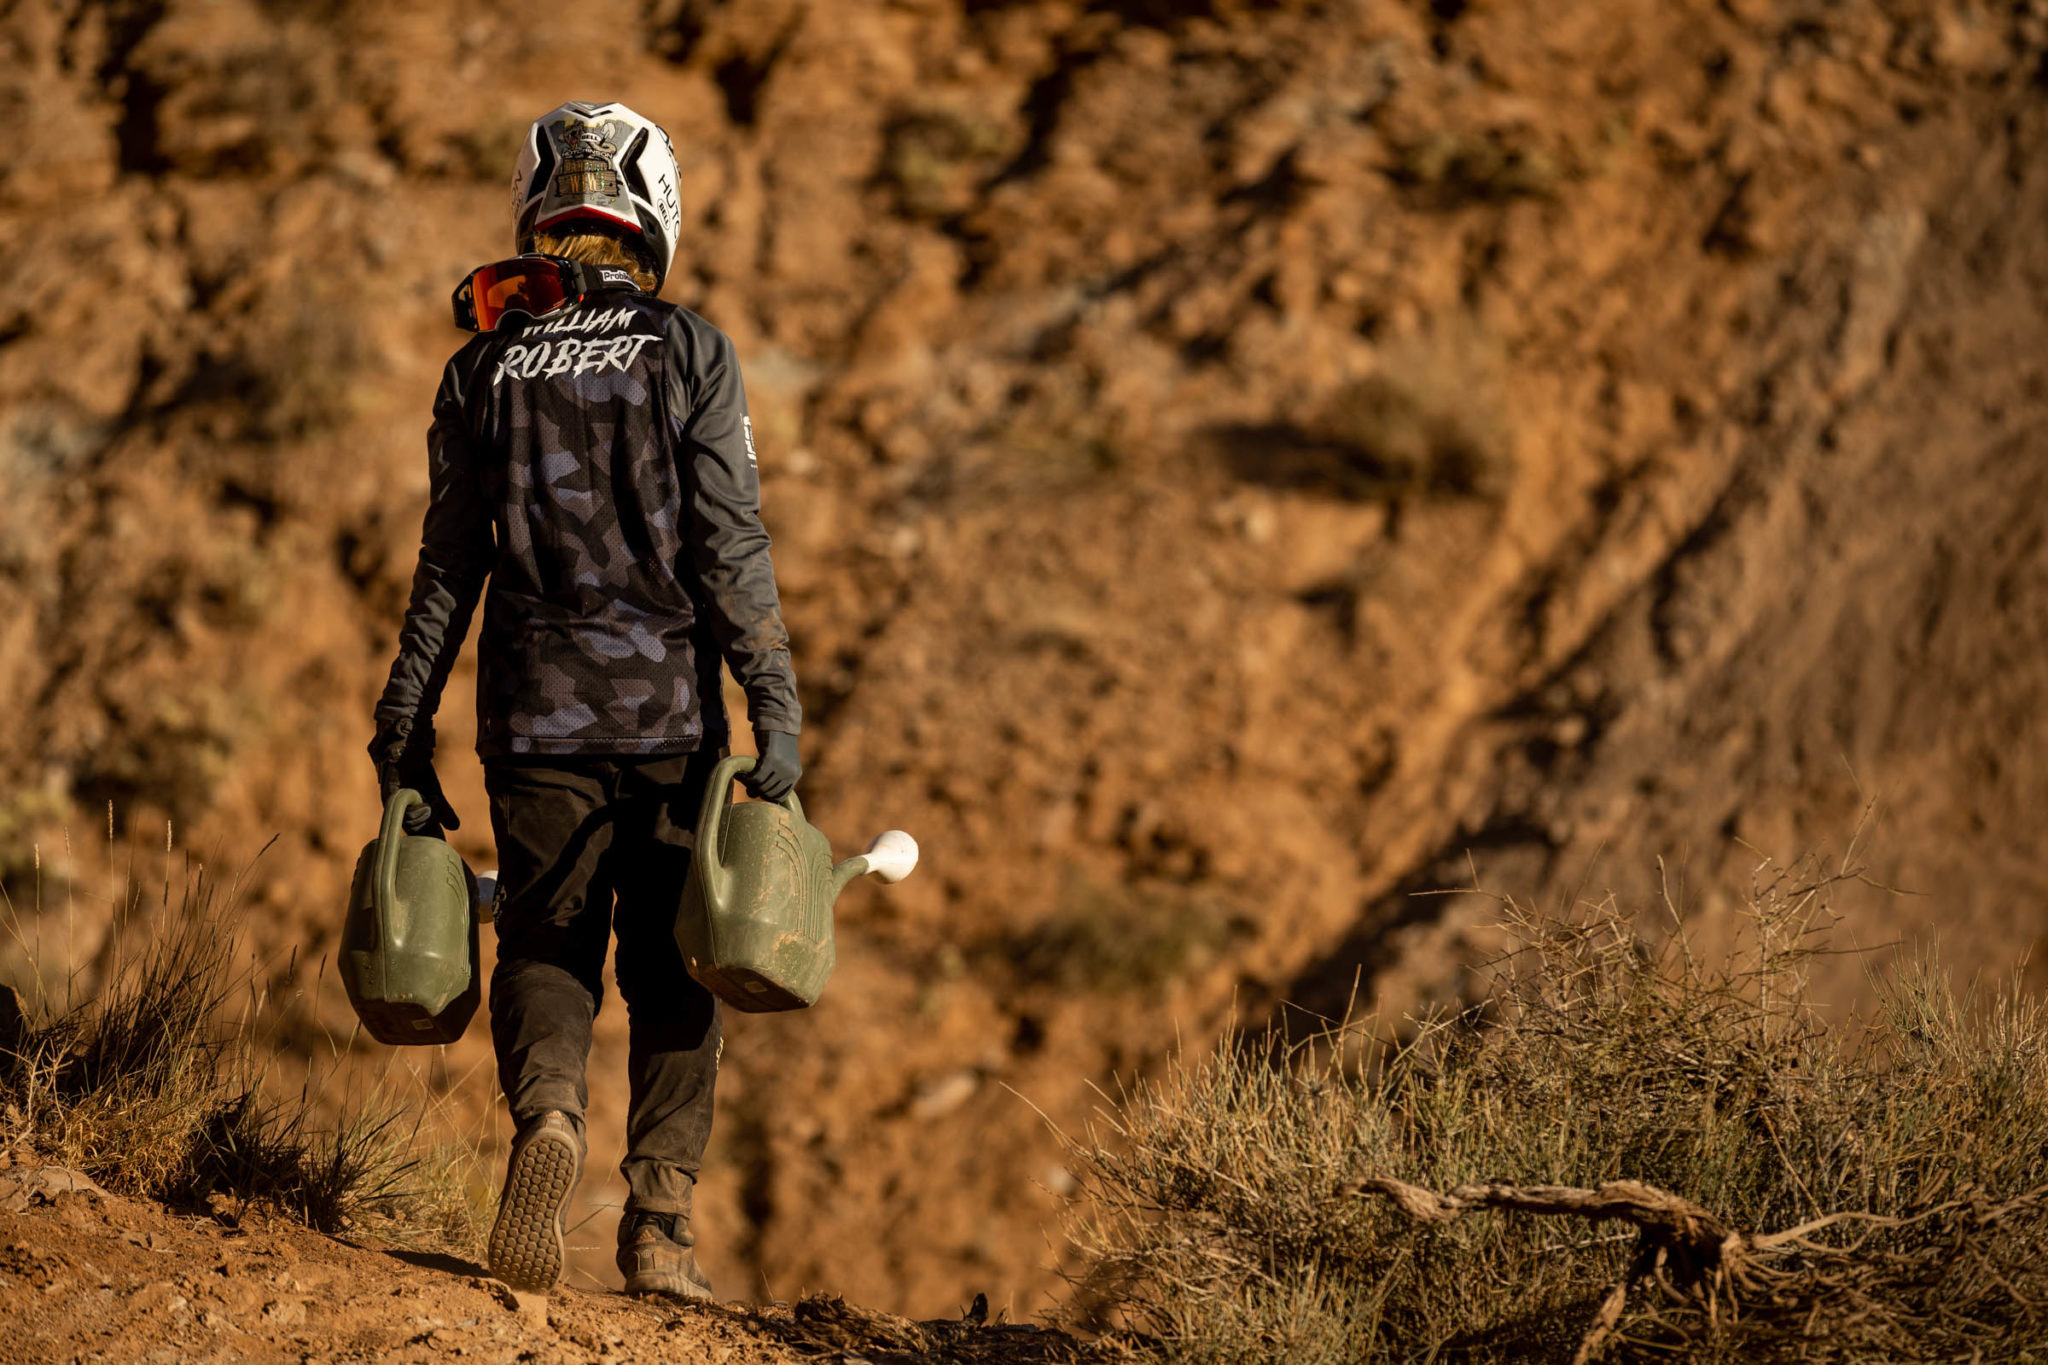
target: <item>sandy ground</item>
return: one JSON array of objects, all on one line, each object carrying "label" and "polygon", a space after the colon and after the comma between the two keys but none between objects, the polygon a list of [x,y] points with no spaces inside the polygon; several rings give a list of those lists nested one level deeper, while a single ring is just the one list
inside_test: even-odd
[{"label": "sandy ground", "polygon": [[911,1323],[820,1299],[760,1308],[647,1300],[567,1289],[550,1296],[517,1295],[470,1264],[447,1256],[380,1245],[372,1238],[330,1238],[280,1220],[219,1210],[214,1216],[179,1216],[148,1204],[104,1194],[82,1176],[47,1166],[0,1169],[0,1361],[54,1365],[93,1362],[234,1362],[238,1365],[340,1361],[423,1362],[456,1359],[512,1365],[624,1365],[685,1360],[713,1365],[783,1365],[820,1360],[1033,1362],[1074,1359],[1078,1346],[1057,1332],[999,1323]]}]

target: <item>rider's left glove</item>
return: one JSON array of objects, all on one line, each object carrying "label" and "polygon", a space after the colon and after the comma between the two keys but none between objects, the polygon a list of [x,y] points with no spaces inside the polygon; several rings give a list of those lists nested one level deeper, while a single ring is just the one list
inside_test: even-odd
[{"label": "rider's left glove", "polygon": [[381,801],[387,804],[401,787],[418,791],[427,804],[409,809],[405,820],[408,834],[426,834],[437,826],[446,830],[460,829],[460,822],[445,795],[432,764],[435,736],[431,721],[420,723],[409,717],[379,716],[369,752],[377,771]]}]

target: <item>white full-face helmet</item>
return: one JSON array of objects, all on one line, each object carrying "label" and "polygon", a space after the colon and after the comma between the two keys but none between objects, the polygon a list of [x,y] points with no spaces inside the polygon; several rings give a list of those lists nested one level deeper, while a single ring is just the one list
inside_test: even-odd
[{"label": "white full-face helmet", "polygon": [[639,238],[660,287],[672,262],[681,226],[677,165],[669,138],[659,126],[619,103],[569,102],[539,118],[531,125],[513,176],[512,197],[518,251],[529,251],[536,234],[583,220],[596,220]]}]

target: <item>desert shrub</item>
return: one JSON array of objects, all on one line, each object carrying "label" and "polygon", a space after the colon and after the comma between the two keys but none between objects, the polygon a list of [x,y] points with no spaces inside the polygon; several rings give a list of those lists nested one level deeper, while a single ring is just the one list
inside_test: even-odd
[{"label": "desert shrub", "polygon": [[1551,153],[1509,132],[1494,129],[1477,135],[1439,129],[1396,144],[1390,175],[1409,190],[1423,207],[1446,210],[1525,197],[1554,198],[1564,173]]},{"label": "desert shrub", "polygon": [[1512,489],[1515,470],[1509,427],[1505,419],[1498,346],[1480,334],[1455,329],[1443,334],[1401,339],[1383,347],[1377,372],[1338,391],[1310,425],[1309,436],[1335,446],[1348,464],[1344,481],[1356,496],[1401,496],[1500,500]]},{"label": "desert shrub", "polygon": [[977,945],[977,955],[1003,969],[1020,984],[1066,992],[1115,993],[1153,989],[1180,979],[1253,932],[1252,919],[1224,902],[1175,887],[1140,887],[1108,892],[1086,883],[1073,887],[1053,915],[1032,925],[999,932]]},{"label": "desert shrub", "polygon": [[[4,991],[12,1008],[0,1010],[0,1142],[18,1153],[84,1172],[108,1190],[237,1214],[251,1207],[273,1208],[331,1232],[371,1218],[384,1230],[459,1247],[474,1239],[476,1223],[455,1144],[428,1149],[418,1107],[388,1096],[363,1104],[341,1104],[329,1122],[315,1120],[324,1107],[310,1085],[275,1094],[259,1020],[265,1012],[254,964],[239,954],[235,894],[195,867],[176,889],[167,881],[158,904],[131,891],[83,992],[61,1005]],[[29,963],[40,997],[41,963]]]},{"label": "desert shrub", "polygon": [[[1858,1026],[1829,1026],[1808,1000],[1806,974],[1833,881],[1807,870],[1759,888],[1745,945],[1725,962],[1700,961],[1682,931],[1652,936],[1611,903],[1550,918],[1504,906],[1514,942],[1482,1004],[1382,1047],[1368,1026],[1337,1026],[1304,1041],[1231,1039],[1213,1055],[1129,1087],[1069,1161],[1084,1177],[1075,1230],[1088,1262],[1076,1311],[1127,1327],[1134,1353],[1178,1361],[1811,1360],[2027,1359],[2047,1346],[2048,1017],[2017,994],[1957,999],[1938,970],[1911,967],[1881,979],[1878,1014]],[[1625,1221],[1533,1216],[1563,1185],[1591,1193],[1614,1181],[1646,1182],[1715,1233],[1706,1269],[1645,1255],[1656,1239]],[[1423,1224],[1365,1188],[1403,1181],[1418,1202],[1473,1212]],[[1612,1332],[1595,1331],[1594,1317],[1621,1286]]]},{"label": "desert shrub", "polygon": [[914,217],[941,217],[969,207],[981,180],[993,170],[1010,147],[1010,138],[1002,125],[966,109],[935,105],[899,113],[885,128],[884,152],[876,180],[893,191],[901,212]]}]

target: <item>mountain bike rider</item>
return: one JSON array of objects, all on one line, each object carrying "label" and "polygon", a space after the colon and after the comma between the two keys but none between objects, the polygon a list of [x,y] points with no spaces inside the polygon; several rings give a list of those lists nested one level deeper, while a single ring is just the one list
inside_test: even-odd
[{"label": "mountain bike rider", "polygon": [[565,1212],[585,1155],[585,1067],[609,937],[617,933],[616,977],[629,1014],[626,1203],[617,1243],[627,1291],[710,1297],[689,1233],[691,1197],[709,1129],[722,1038],[718,1002],[687,974],[671,934],[704,785],[730,734],[719,684],[722,658],[745,693],[761,760],[746,782],[755,795],[776,800],[796,785],[801,716],[759,500],[751,427],[733,344],[705,319],[655,297],[672,262],[681,224],[675,156],[662,129],[620,104],[567,103],[532,124],[513,180],[517,243],[526,256],[477,271],[456,295],[457,317],[480,331],[446,366],[428,437],[431,495],[397,660],[378,706],[372,752],[385,798],[404,785],[426,796],[422,827],[458,827],[433,771],[433,715],[487,578],[479,648],[478,737],[501,873],[489,1014],[501,1083],[517,1128],[489,1253],[492,1272],[519,1289],[548,1290],[563,1273]]}]

